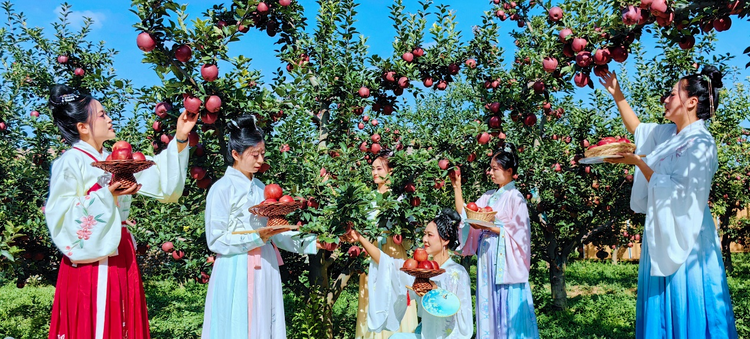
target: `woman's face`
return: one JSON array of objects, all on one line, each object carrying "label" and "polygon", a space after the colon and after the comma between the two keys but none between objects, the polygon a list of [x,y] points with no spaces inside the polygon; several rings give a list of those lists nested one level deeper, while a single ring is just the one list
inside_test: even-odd
[{"label": "woman's face", "polygon": [[92,100],[89,105],[90,113],[87,123],[79,123],[78,128],[82,140],[88,139],[92,141],[97,145],[101,145],[106,141],[111,140],[116,138],[112,123],[112,120],[107,114],[100,102],[96,100]]},{"label": "woman's face", "polygon": [[505,169],[501,166],[493,159],[491,162],[491,167],[489,171],[490,179],[491,177],[492,182],[498,185],[504,185],[508,183],[513,180],[512,169]]},{"label": "woman's face", "polygon": [[664,117],[673,122],[687,118],[688,111],[694,109],[698,102],[697,97],[689,97],[687,92],[680,84],[684,84],[685,80],[679,80],[673,87],[670,93],[666,97],[664,101]]},{"label": "woman's face", "polygon": [[433,256],[443,251],[448,245],[449,241],[441,238],[437,230],[437,226],[435,222],[431,221],[426,227],[424,231],[423,240],[425,250],[428,254]]},{"label": "woman's face", "polygon": [[378,185],[385,184],[390,183],[386,181],[386,178],[392,174],[392,170],[385,165],[381,158],[376,158],[372,164],[372,168],[371,172],[373,179],[374,183]]},{"label": "woman's face", "polygon": [[232,156],[234,159],[233,167],[249,177],[259,171],[265,160],[265,153],[266,151],[264,141],[255,146],[247,148],[241,155],[235,150],[232,151]]}]

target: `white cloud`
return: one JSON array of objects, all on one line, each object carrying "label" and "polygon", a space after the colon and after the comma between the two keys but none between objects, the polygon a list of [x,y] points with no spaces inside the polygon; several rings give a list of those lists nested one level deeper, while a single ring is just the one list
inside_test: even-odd
[{"label": "white cloud", "polygon": [[[91,27],[93,29],[97,29],[103,27],[103,23],[106,18],[105,14],[100,12],[95,12],[88,10],[83,11],[71,11],[68,16],[68,20],[72,29],[79,28],[83,27],[84,23],[84,18],[89,18],[93,20]],[[54,11],[55,14],[59,16],[62,12],[62,6],[58,6]]]},{"label": "white cloud", "polygon": [[433,41],[431,41],[421,45],[422,48],[429,48],[433,47],[437,45],[437,42]]}]

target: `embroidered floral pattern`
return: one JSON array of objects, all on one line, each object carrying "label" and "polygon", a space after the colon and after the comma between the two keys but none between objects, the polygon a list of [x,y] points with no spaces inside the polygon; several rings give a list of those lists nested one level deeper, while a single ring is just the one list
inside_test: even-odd
[{"label": "embroidered floral pattern", "polygon": [[83,248],[84,242],[90,240],[94,227],[99,223],[106,223],[102,218],[103,213],[95,216],[89,213],[88,208],[94,203],[96,199],[90,195],[86,195],[83,199],[79,199],[75,206],[81,209],[82,215],[81,217],[75,220],[79,224],[79,228],[76,232],[78,239],[70,245],[65,247],[67,256],[72,256],[75,249],[78,248]]}]

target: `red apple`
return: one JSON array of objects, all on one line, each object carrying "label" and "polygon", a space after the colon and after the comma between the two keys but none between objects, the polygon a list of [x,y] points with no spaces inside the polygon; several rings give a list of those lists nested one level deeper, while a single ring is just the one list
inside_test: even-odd
[{"label": "red apple", "polygon": [[418,268],[419,263],[417,260],[413,259],[406,259],[402,267],[408,269],[413,269]]},{"label": "red apple", "polygon": [[624,47],[620,46],[616,46],[610,51],[612,59],[620,63],[625,61],[628,57],[628,53],[626,49]]},{"label": "red apple", "polygon": [[484,212],[491,212],[494,210],[489,206],[485,206],[483,209]]},{"label": "red apple", "polygon": [[400,234],[395,234],[397,235],[393,235],[392,240],[393,238],[393,241],[396,245],[400,245],[402,243],[403,239],[402,235]]},{"label": "red apple", "polygon": [[373,154],[377,154],[381,151],[382,147],[377,143],[373,143],[370,148],[370,152]]},{"label": "red apple", "polygon": [[556,6],[549,9],[548,13],[548,17],[550,21],[556,22],[560,20],[563,16],[563,10],[559,7]]},{"label": "red apple", "polygon": [[[150,34],[146,32],[141,32],[137,37],[137,44],[138,48],[145,52],[150,52],[155,48],[156,44],[154,40]],[[58,60],[59,62],[59,57]]]},{"label": "red apple", "polygon": [[725,17],[718,18],[713,21],[713,25],[715,29],[719,32],[725,31],[729,29],[731,26],[732,22],[730,17],[727,16]]},{"label": "red apple", "polygon": [[362,253],[362,249],[360,247],[356,246],[352,246],[347,250],[347,254],[351,257],[357,257]]},{"label": "red apple", "polygon": [[292,1],[290,0],[279,0],[279,3],[280,5],[285,7],[290,5]]},{"label": "red apple", "polygon": [[262,202],[260,203],[263,204],[276,203],[279,201],[276,199],[272,199],[268,198],[270,199],[266,199]]},{"label": "red apple", "polygon": [[543,81],[539,80],[538,80],[534,82],[533,86],[532,86],[535,93],[537,94],[541,94],[543,93],[545,89],[545,85]]},{"label": "red apple", "polygon": [[417,47],[411,52],[417,57],[422,57],[424,55],[424,51],[421,47]]},{"label": "red apple", "polygon": [[409,193],[414,193],[416,191],[416,187],[414,183],[407,183],[404,188],[405,191]]},{"label": "red apple", "polygon": [[265,186],[264,193],[264,198],[267,199],[279,199],[283,196],[283,191],[281,187],[277,184],[270,184]]},{"label": "red apple", "polygon": [[218,69],[217,65],[213,64],[205,64],[201,66],[201,74],[205,81],[211,82],[215,81],[218,77]]},{"label": "red apple", "polygon": [[360,97],[365,98],[369,97],[370,93],[370,92],[369,88],[363,86],[359,89],[358,93]]},{"label": "red apple", "polygon": [[438,270],[440,269],[440,265],[435,261],[434,260],[430,261],[432,265],[434,270]]},{"label": "red apple", "polygon": [[415,196],[416,197],[412,197],[410,201],[410,205],[413,207],[417,207],[421,205],[421,200],[420,198]]},{"label": "red apple", "polygon": [[40,113],[39,112],[34,110],[35,111],[31,111],[30,114],[31,117],[39,117]]},{"label": "red apple", "polygon": [[478,137],[478,143],[481,144],[486,144],[488,143],[490,139],[490,135],[486,132],[482,132]]},{"label": "red apple", "polygon": [[472,69],[476,68],[477,63],[475,59],[467,59],[465,63],[467,67],[471,68]]},{"label": "red apple", "polygon": [[295,202],[294,198],[288,195],[283,195],[279,200],[280,203],[293,203]]},{"label": "red apple", "polygon": [[587,44],[587,40],[583,38],[577,37],[573,39],[571,46],[574,52],[579,52],[585,49],[585,48]]},{"label": "red apple", "polygon": [[400,77],[398,81],[398,84],[400,88],[407,88],[409,85],[409,79],[406,77]]},{"label": "red apple", "polygon": [[558,62],[556,58],[552,57],[545,57],[542,62],[543,66],[543,68],[546,72],[553,73],[556,69],[558,65]]},{"label": "red apple", "polygon": [[221,109],[222,101],[220,97],[216,95],[212,95],[206,100],[205,105],[206,110],[212,113],[216,113],[217,112]]},{"label": "red apple", "polygon": [[453,63],[448,66],[448,70],[451,75],[457,75],[460,69],[459,65]]},{"label": "red apple", "polygon": [[69,57],[66,55],[59,55],[57,58],[58,63],[62,64],[66,64],[68,61]]},{"label": "red apple", "polygon": [[201,119],[205,125],[213,125],[218,119],[218,113],[212,113],[208,112],[210,113],[205,113],[201,115]]},{"label": "red apple", "polygon": [[85,72],[82,68],[76,68],[73,75],[81,77],[84,76]]},{"label": "red apple", "polygon": [[440,159],[438,163],[439,167],[443,170],[446,170],[449,166],[449,160],[445,159]]},{"label": "red apple", "polygon": [[419,262],[427,261],[428,259],[428,255],[425,249],[423,248],[416,248],[413,255],[414,260],[418,261]]},{"label": "red apple", "polygon": [[381,137],[380,135],[376,133],[371,136],[371,140],[375,143],[379,143],[381,139]]},{"label": "red apple", "polygon": [[402,59],[407,62],[412,62],[414,57],[414,56],[411,52],[407,52],[403,54],[402,55]]},{"label": "red apple", "polygon": [[655,14],[662,13],[666,13],[668,9],[668,6],[666,0],[653,0],[650,7],[651,11],[655,13]]},{"label": "red apple", "polygon": [[584,68],[590,66],[593,60],[592,55],[589,51],[580,51],[576,56],[576,64],[579,66]]},{"label": "red apple", "polygon": [[527,126],[534,126],[537,122],[537,118],[535,115],[531,114],[530,114],[525,117],[524,118],[524,124]]},{"label": "red apple", "polygon": [[180,250],[176,251],[173,251],[172,254],[173,259],[177,261],[181,260],[184,256],[184,252]]},{"label": "red apple", "polygon": [[427,260],[423,260],[425,261],[420,261],[417,268],[422,269],[432,270],[433,268],[433,266],[431,262]]},{"label": "red apple", "polygon": [[269,12],[269,7],[266,3],[262,2],[259,2],[256,8],[258,13],[263,14],[265,14]]},{"label": "red apple", "polygon": [[135,161],[145,161],[146,159],[145,155],[141,152],[134,152],[132,155],[132,159]]},{"label": "red apple", "polygon": [[563,43],[567,42],[566,41],[566,38],[573,33],[571,29],[567,28],[563,28],[559,33],[559,40]]},{"label": "red apple", "polygon": [[601,77],[605,76],[608,72],[609,70],[608,65],[598,65],[594,67],[594,74],[600,77]]},{"label": "red apple", "polygon": [[184,63],[188,62],[191,59],[192,55],[192,51],[190,47],[186,45],[181,45],[175,50],[174,54],[176,59]]},{"label": "red apple", "polygon": [[588,85],[589,81],[590,80],[588,75],[584,73],[580,72],[574,76],[574,80],[575,84],[579,87],[584,87]]},{"label": "red apple", "polygon": [[695,44],[695,37],[691,35],[687,35],[689,36],[683,36],[678,44],[682,50],[692,49]]},{"label": "red apple", "polygon": [[186,111],[190,113],[197,114],[200,110],[201,104],[202,106],[202,101],[196,97],[191,94],[187,95],[184,95],[183,104],[184,107]]},{"label": "red apple", "polygon": [[156,105],[155,109],[155,113],[158,117],[162,118],[166,118],[168,115],[168,111],[172,108],[170,104],[165,102],[161,102]]},{"label": "red apple", "polygon": [[466,206],[466,208],[472,211],[477,212],[479,211],[479,208],[475,202],[469,202]]},{"label": "red apple", "polygon": [[433,80],[431,77],[426,77],[428,78],[424,78],[423,83],[424,86],[426,87],[430,87],[432,86],[434,81]]},{"label": "red apple", "polygon": [[172,242],[166,242],[161,245],[161,249],[165,252],[170,252],[173,250],[174,246]]},{"label": "red apple", "polygon": [[204,168],[197,166],[193,166],[190,170],[190,175],[193,179],[198,180],[200,180],[204,178],[206,174],[206,170]]},{"label": "red apple", "polygon": [[212,179],[209,177],[207,176],[202,179],[197,181],[196,184],[197,187],[203,189],[208,189],[212,183]]}]

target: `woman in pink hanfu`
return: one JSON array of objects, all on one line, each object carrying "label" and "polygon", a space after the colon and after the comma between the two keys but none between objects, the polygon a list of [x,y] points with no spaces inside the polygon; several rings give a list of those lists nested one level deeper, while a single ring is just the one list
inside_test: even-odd
[{"label": "woman in pink hanfu", "polygon": [[[467,225],[464,219],[461,239],[463,255],[477,255],[476,319],[477,327],[476,338],[539,338],[537,324],[530,287],[528,280],[530,264],[530,225],[526,203],[522,194],[516,189],[513,175],[517,173],[518,157],[512,144],[506,144],[504,149],[494,154],[492,158],[490,175],[493,182],[499,186],[497,190],[491,190],[482,195],[476,203],[479,208],[490,206],[496,213],[493,227],[482,228]],[[460,172],[450,177],[454,189],[456,210],[466,219],[465,206],[462,194]]]}]

